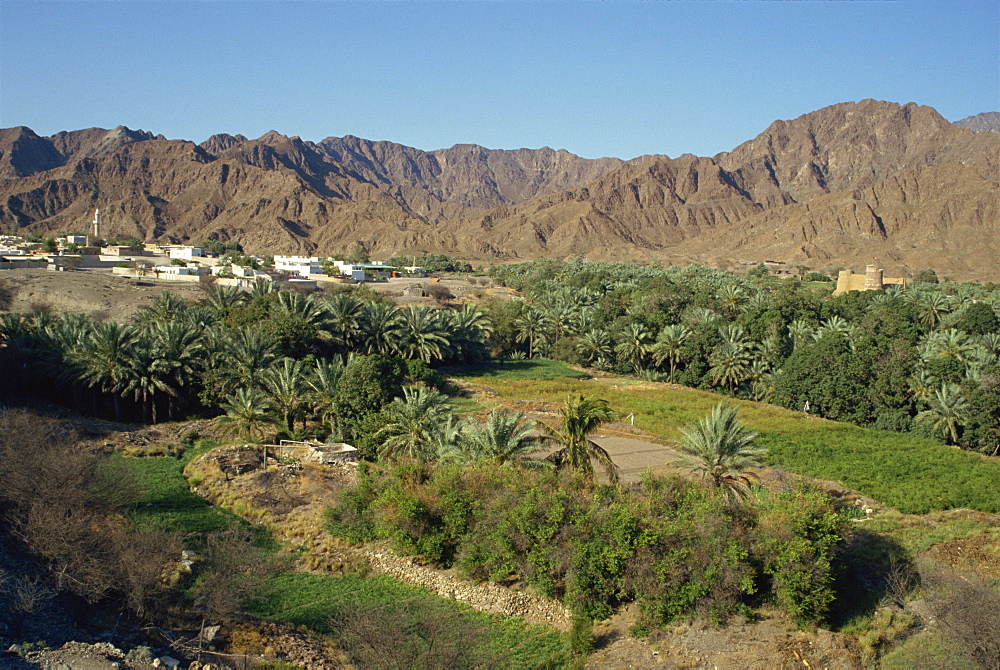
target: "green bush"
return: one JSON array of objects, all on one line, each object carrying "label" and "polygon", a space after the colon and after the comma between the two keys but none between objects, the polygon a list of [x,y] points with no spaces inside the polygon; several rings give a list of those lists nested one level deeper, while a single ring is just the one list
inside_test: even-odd
[{"label": "green bush", "polygon": [[386,539],[402,553],[413,553],[444,567],[453,565],[470,577],[498,581],[520,579],[547,596],[560,598],[582,622],[606,618],[623,602],[636,601],[642,613],[642,627],[661,626],[682,615],[698,611],[718,619],[742,610],[761,585],[803,626],[823,619],[832,599],[834,547],[842,540],[840,520],[826,496],[809,488],[765,498],[747,508],[732,507],[713,490],[679,478],[647,479],[642,486],[625,491],[593,484],[564,474],[479,465],[465,467],[399,463],[387,468],[361,467],[358,485],[341,493],[338,503],[328,511],[328,531],[350,540]]},{"label": "green bush", "polygon": [[752,545],[754,556],[772,580],[771,590],[776,602],[799,626],[812,626],[824,620],[835,597],[833,585],[834,577],[835,548],[843,540],[846,530],[843,519],[836,511],[829,497],[814,488],[801,485],[792,490],[763,496],[759,509],[760,518]]}]

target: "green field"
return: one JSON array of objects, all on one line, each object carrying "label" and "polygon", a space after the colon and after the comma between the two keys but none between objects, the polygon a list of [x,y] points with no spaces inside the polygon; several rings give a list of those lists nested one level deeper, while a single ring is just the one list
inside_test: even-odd
[{"label": "green field", "polygon": [[[820,479],[834,480],[905,513],[925,513],[936,510],[966,508],[1000,514],[1000,463],[946,446],[929,438],[858,427],[850,424],[825,420],[774,406],[733,399],[704,391],[661,384],[641,384],[632,380],[586,379],[564,364],[550,361],[515,361],[521,365],[511,372],[505,363],[492,374],[467,374],[466,381],[484,384],[506,398],[561,402],[570,392],[604,397],[621,416],[635,413],[635,426],[653,433],[664,443],[678,441],[680,428],[703,417],[722,399],[739,407],[741,420],[760,433],[760,442],[769,448],[768,464]],[[531,377],[532,366],[537,366],[540,375]]]},{"label": "green field", "polygon": [[140,501],[133,512],[133,517],[138,525],[148,524],[163,531],[195,536],[229,528],[235,525],[248,526],[241,518],[224,509],[213,505],[203,498],[190,490],[188,482],[183,474],[183,469],[190,461],[206,452],[215,445],[211,443],[201,443],[197,446],[186,449],[180,458],[164,457],[127,458],[116,454],[112,458],[124,460],[138,480],[142,493]]},{"label": "green field", "polygon": [[523,360],[508,360],[486,362],[473,366],[465,366],[445,371],[449,376],[461,379],[473,379],[485,383],[490,380],[510,381],[525,380],[550,380],[567,378],[572,379],[585,379],[590,376],[586,373],[572,369],[565,362],[541,359]]}]

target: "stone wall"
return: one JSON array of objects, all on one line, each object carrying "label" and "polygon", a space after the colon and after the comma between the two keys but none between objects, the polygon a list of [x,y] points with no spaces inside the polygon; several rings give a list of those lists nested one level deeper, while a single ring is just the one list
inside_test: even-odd
[{"label": "stone wall", "polygon": [[466,603],[476,610],[506,616],[519,616],[531,623],[545,623],[566,629],[570,620],[570,611],[557,601],[514,590],[489,582],[476,583],[439,570],[415,564],[411,559],[372,549],[364,549],[363,552],[374,572],[392,576],[406,583],[427,588],[439,596]]}]

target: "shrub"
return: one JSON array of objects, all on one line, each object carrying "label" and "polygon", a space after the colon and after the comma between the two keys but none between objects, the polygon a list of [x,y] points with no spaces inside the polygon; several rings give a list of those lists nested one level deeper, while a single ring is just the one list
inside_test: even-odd
[{"label": "shrub", "polygon": [[803,627],[817,624],[825,618],[835,597],[833,585],[837,545],[843,540],[846,530],[842,518],[837,514],[829,497],[813,487],[802,484],[792,490],[764,496],[760,506],[760,515],[755,538],[752,545],[754,557],[762,566],[763,572],[772,578],[771,590],[778,605],[787,612],[798,625]]}]

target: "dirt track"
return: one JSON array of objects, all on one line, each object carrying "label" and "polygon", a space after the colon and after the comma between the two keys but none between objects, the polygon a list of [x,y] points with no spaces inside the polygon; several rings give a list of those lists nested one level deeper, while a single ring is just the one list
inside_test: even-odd
[{"label": "dirt track", "polygon": [[610,453],[612,460],[620,467],[622,482],[640,482],[642,473],[648,469],[659,475],[689,473],[693,463],[689,457],[671,448],[641,439],[610,436],[595,436],[593,440]]}]

